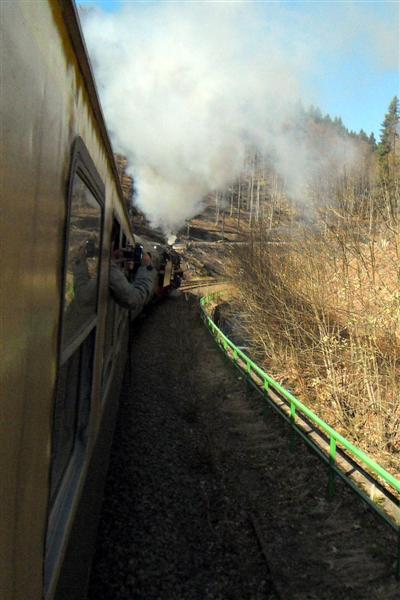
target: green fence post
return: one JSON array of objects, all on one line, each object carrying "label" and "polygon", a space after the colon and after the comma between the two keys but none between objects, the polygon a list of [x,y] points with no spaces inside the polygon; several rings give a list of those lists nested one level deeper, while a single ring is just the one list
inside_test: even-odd
[{"label": "green fence post", "polygon": [[332,437],[330,439],[330,450],[329,461],[330,465],[329,469],[328,490],[328,499],[332,499],[334,495],[335,491],[335,472],[334,468],[336,453],[336,439]]}]

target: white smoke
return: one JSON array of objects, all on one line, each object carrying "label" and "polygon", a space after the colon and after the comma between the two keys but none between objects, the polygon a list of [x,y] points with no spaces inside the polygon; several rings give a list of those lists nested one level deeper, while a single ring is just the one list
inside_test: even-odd
[{"label": "white smoke", "polygon": [[[176,3],[140,4],[132,3],[115,13],[88,11],[83,21],[85,36],[94,66],[102,102],[115,150],[127,155],[136,184],[139,205],[154,224],[162,226],[165,231],[175,231],[185,220],[198,212],[203,197],[212,190],[224,188],[236,178],[242,168],[247,146],[251,145],[273,154],[278,168],[293,193],[299,194],[307,178],[321,162],[321,155],[299,140],[295,125],[298,99],[306,96],[301,84],[315,66],[313,55],[316,49],[307,36],[292,37],[272,19],[267,22],[258,5],[243,3]],[[328,150],[343,157],[343,148]]]}]

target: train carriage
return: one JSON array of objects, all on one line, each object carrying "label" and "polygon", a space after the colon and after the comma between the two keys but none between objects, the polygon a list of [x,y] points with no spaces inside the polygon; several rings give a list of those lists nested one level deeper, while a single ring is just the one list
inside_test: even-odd
[{"label": "train carriage", "polygon": [[[118,307],[107,292],[111,245],[118,247],[134,242],[114,159],[86,51],[75,6],[72,0],[43,0],[39,2],[16,1],[1,3],[1,117],[2,139],[1,178],[1,275],[2,350],[0,365],[2,374],[1,415],[1,541],[0,589],[3,600],[79,599],[85,595],[102,487],[110,447],[128,341],[128,311]],[[74,257],[85,249],[91,285],[86,290],[74,284]]]}]

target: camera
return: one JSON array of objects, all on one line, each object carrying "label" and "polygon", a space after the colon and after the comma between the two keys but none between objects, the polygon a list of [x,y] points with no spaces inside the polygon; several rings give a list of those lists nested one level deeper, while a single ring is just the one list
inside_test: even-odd
[{"label": "camera", "polygon": [[142,259],[143,253],[143,247],[142,245],[137,243],[135,246],[129,245],[125,248],[122,249],[123,254],[125,261],[129,262],[140,263]]}]

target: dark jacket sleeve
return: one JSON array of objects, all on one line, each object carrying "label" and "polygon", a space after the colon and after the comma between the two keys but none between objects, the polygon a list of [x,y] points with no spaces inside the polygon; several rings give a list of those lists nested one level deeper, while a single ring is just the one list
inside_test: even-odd
[{"label": "dark jacket sleeve", "polygon": [[115,263],[111,262],[110,270],[109,285],[111,291],[116,302],[126,308],[132,309],[136,313],[140,311],[145,304],[147,304],[153,295],[157,273],[156,269],[149,270],[145,267],[140,267],[137,272],[134,280],[131,284]]}]

